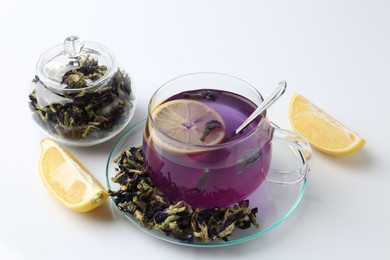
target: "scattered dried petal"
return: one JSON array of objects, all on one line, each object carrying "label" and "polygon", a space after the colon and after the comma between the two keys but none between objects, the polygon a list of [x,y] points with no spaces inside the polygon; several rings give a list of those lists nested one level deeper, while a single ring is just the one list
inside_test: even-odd
[{"label": "scattered dried petal", "polygon": [[118,165],[116,177],[111,178],[113,182],[120,184],[120,189],[117,191],[109,191],[110,195],[116,202],[120,209],[130,215],[146,228],[159,231],[169,236],[187,243],[191,243],[195,240],[206,242],[212,241],[220,239],[226,241],[235,228],[246,229],[252,226],[259,227],[256,220],[257,208],[249,209],[249,201],[245,200],[232,207],[204,209],[195,208],[182,201],[175,202],[160,194],[149,178],[146,170],[145,170],[142,147],[133,147],[125,151],[115,160]]}]

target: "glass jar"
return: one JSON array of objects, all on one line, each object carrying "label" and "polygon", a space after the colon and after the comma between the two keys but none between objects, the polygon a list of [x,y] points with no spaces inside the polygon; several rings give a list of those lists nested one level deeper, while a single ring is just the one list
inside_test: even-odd
[{"label": "glass jar", "polygon": [[63,144],[78,146],[89,146],[104,142],[119,133],[129,122],[135,111],[135,99],[132,81],[127,72],[118,66],[114,56],[108,49],[101,45],[93,42],[83,42],[78,36],[69,36],[64,42],[44,52],[39,59],[36,66],[36,75],[33,79],[28,101],[29,110],[34,123],[48,136]]}]

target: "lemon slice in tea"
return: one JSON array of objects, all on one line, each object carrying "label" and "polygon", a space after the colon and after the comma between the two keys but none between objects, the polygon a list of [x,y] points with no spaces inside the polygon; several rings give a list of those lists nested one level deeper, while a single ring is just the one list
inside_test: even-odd
[{"label": "lemon slice in tea", "polygon": [[109,195],[101,184],[70,152],[64,149],[51,139],[47,138],[41,141],[42,152],[39,161],[39,170],[41,178],[45,186],[58,201],[65,206],[75,211],[82,212],[87,212],[103,204]]},{"label": "lemon slice in tea", "polygon": [[319,150],[332,155],[344,155],[352,153],[360,149],[365,144],[365,140],[357,134],[339,122],[333,117],[304,97],[298,94],[294,94],[290,101],[289,112],[289,118],[293,129],[307,139],[312,146]]},{"label": "lemon slice in tea", "polygon": [[[224,139],[226,126],[224,120],[220,114],[213,108],[204,103],[194,100],[178,99],[176,100],[168,101],[157,106],[152,112],[151,116],[156,127],[163,133],[176,140],[180,141],[182,144],[171,141],[154,131],[151,127],[151,138],[161,146],[173,151],[182,152],[188,150],[183,143],[198,145],[212,145],[220,143]],[[218,127],[214,127],[205,135],[205,130],[209,124],[214,122],[219,123]]]}]

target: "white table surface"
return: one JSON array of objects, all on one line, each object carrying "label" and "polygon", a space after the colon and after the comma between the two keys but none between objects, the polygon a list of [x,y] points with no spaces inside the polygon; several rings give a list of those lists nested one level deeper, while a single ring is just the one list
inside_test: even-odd
[{"label": "white table surface", "polygon": [[[390,44],[390,1],[384,1],[141,1],[19,1],[13,0],[0,3],[1,145],[1,169],[0,259],[261,259],[390,259],[390,166],[389,162]],[[35,64],[42,52],[65,39],[68,35],[78,35],[87,40],[101,43],[114,52],[119,62],[131,75],[135,83],[138,100],[136,112],[129,126],[145,117],[147,101],[158,86],[178,75],[200,71],[215,71],[237,76],[253,84],[265,95],[269,94],[278,81],[282,79],[288,81],[288,89],[284,95],[269,111],[269,118],[283,128],[291,129],[288,119],[288,104],[293,93],[297,92],[307,97],[367,140],[363,149],[349,156],[333,157],[314,150],[306,192],[296,211],[283,223],[273,230],[254,240],[234,246],[219,248],[194,248],[175,245],[147,235],[118,214],[115,218],[110,210],[110,201],[95,211],[85,214],[75,213],[60,205],[43,186],[37,168],[41,139],[45,138],[30,121],[26,108],[29,84],[35,73]],[[80,159],[101,181],[105,184],[105,166],[109,151],[119,136],[105,143],[89,148],[66,147]]]}]

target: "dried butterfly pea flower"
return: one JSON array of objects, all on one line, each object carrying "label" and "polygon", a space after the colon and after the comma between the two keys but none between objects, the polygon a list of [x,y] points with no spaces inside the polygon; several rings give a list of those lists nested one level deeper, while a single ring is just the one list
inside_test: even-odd
[{"label": "dried butterfly pea flower", "polygon": [[217,129],[223,128],[223,126],[221,122],[217,120],[211,120],[206,123],[202,133],[202,137],[201,135],[200,139],[203,143],[204,142],[206,138],[210,133],[212,130]]},{"label": "dried butterfly pea flower", "polygon": [[245,200],[231,207],[203,209],[195,208],[183,201],[173,201],[158,192],[158,191],[151,181],[145,168],[142,147],[133,147],[121,153],[114,161],[117,165],[116,169],[117,173],[111,180],[116,183],[120,185],[119,191],[109,191],[111,197],[114,199],[120,210],[130,215],[146,228],[161,232],[166,235],[187,243],[192,243],[196,241],[206,242],[218,240],[228,241],[228,238],[235,228],[246,229],[252,226],[259,227],[256,220],[257,208],[249,209],[249,201]]},{"label": "dried butterfly pea flower", "polygon": [[198,92],[186,92],[181,95],[185,98],[198,100],[196,99],[205,99],[211,101],[216,101],[217,97],[218,99],[218,95],[215,91],[207,90],[202,90]]},{"label": "dried butterfly pea flower", "polygon": [[[84,56],[79,58],[80,68],[69,71],[62,76],[62,83],[66,84],[65,89],[81,90],[72,92],[52,93],[61,101],[57,102],[46,100],[42,103],[38,101],[35,88],[29,95],[29,105],[31,110],[37,115],[37,119],[41,125],[52,133],[66,138],[75,139],[97,139],[104,138],[112,130],[126,122],[129,112],[133,106],[132,101],[132,95],[131,82],[129,76],[123,71],[118,69],[108,82],[91,91],[84,90],[87,86],[87,81],[95,81],[102,77],[107,71],[107,67],[103,65],[99,65],[96,59]],[[36,75],[33,80],[34,84],[44,89],[48,88],[40,80]],[[48,105],[40,105],[46,103]]]},{"label": "dried butterfly pea flower", "polygon": [[237,173],[240,175],[247,171],[249,169],[253,166],[256,165],[261,158],[262,156],[261,150],[260,150],[257,148],[253,147],[249,147],[243,154],[237,162],[239,164],[243,165],[243,168]]}]

